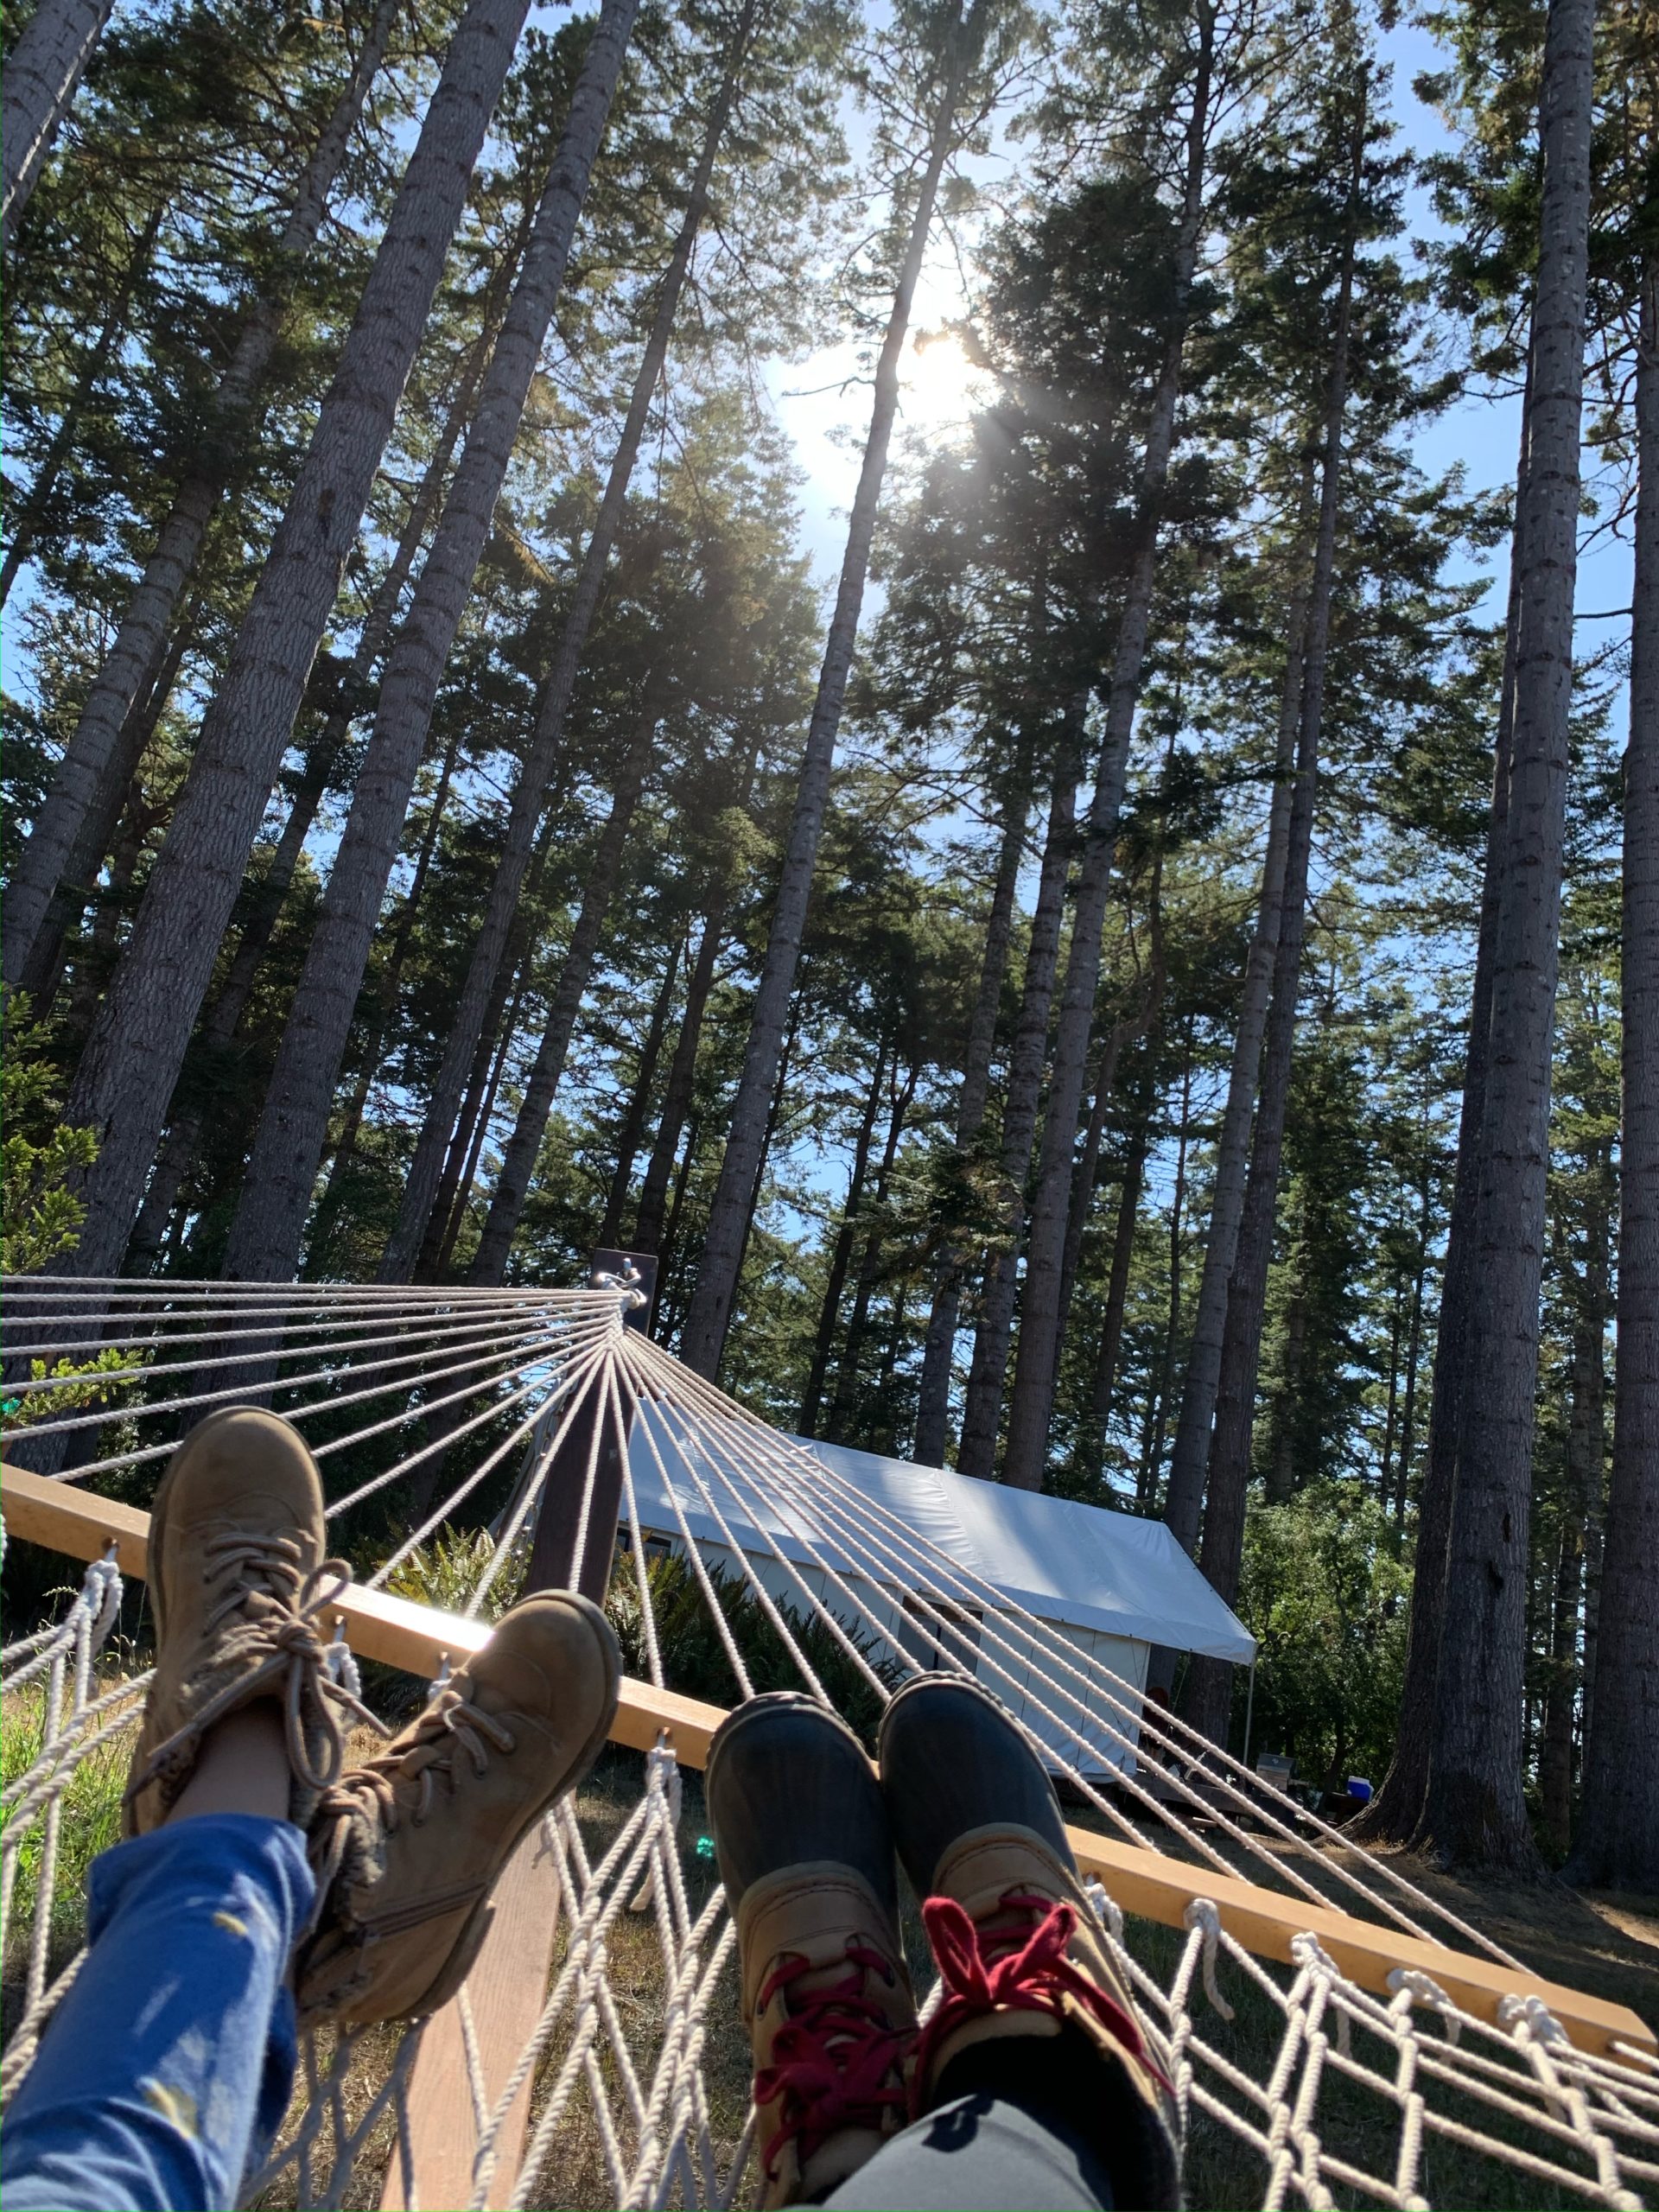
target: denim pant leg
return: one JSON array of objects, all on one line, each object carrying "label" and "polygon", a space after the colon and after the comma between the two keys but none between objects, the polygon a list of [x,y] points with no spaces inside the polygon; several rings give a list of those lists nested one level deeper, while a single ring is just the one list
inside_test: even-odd
[{"label": "denim pant leg", "polygon": [[315,1895],[302,1832],[286,1821],[243,1815],[207,1815],[179,1821],[102,1853],[90,1871],[89,1955],[45,2033],[35,2063],[10,2104],[0,2134],[0,2202],[8,2212],[222,2212],[233,2203],[246,2167],[266,2151],[287,2106],[296,2056],[294,2006],[285,1980],[289,1951]]}]

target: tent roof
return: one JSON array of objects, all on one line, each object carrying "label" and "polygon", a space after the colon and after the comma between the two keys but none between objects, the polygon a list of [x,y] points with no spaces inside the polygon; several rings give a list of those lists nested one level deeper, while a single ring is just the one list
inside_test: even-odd
[{"label": "tent roof", "polygon": [[[1041,1619],[1247,1664],[1255,1657],[1255,1641],[1207,1583],[1162,1522],[1034,1493],[812,1440],[792,1439],[833,1472],[952,1559]],[[641,1517],[648,1526],[671,1529],[675,1523],[654,1453],[637,1428],[630,1463]],[[722,1542],[720,1529],[688,1481],[674,1483],[689,1526],[700,1542]],[[745,1549],[762,1540],[754,1521],[734,1513],[726,1495],[716,1495],[731,1536]],[[801,1562],[810,1556],[779,1519],[767,1514],[767,1535],[785,1555]],[[671,1472],[678,1458],[647,1407],[641,1409]],[[819,1552],[840,1564],[847,1555],[828,1530],[812,1530]],[[899,1577],[877,1567],[874,1579],[893,1585]]]}]

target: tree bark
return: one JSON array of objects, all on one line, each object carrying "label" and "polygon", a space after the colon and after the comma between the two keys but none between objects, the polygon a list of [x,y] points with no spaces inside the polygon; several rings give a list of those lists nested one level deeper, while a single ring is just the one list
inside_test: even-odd
[{"label": "tree bark", "polygon": [[856,1135],[849,1184],[833,1247],[800,1415],[800,1433],[809,1437],[816,1435],[828,1370],[839,1319],[841,1303],[849,1270],[876,1121],[887,1070],[887,1043],[884,1039],[879,1047],[874,1070]]},{"label": "tree bark", "polygon": [[1141,1116],[1129,1140],[1115,1226],[1104,1311],[1096,1357],[1090,1408],[1092,1427],[1102,1454],[1115,1392],[1148,1137],[1148,1116]]},{"label": "tree bark", "polygon": [[[1293,591],[1287,613],[1286,672],[1281,694],[1270,810],[1256,924],[1245,969],[1225,1106],[1217,1145],[1211,1211],[1174,1444],[1164,1517],[1184,1549],[1193,1554],[1198,1541],[1227,1318],[1229,1287],[1235,1268],[1250,1154],[1251,1131],[1284,907],[1287,861],[1302,700],[1310,580],[1304,576]],[[1303,505],[1312,508],[1312,470],[1303,479]]]},{"label": "tree bark", "polygon": [[1510,793],[1493,964],[1490,1058],[1480,1133],[1476,1245],[1481,1291],[1468,1313],[1468,1371],[1481,1377],[1478,1410],[1463,1393],[1446,1562],[1446,1592],[1427,1796],[1417,1840],[1450,1861],[1497,1864],[1524,1873],[1538,1866],[1522,1793],[1521,1731],[1532,1451],[1571,696],[1590,181],[1594,0],[1550,0],[1541,99],[1543,175],[1524,520],[1517,514],[1521,574]]},{"label": "tree bark", "polygon": [[[457,444],[467,423],[500,327],[500,301],[528,242],[528,225],[486,288],[480,327],[468,352],[454,396],[407,514],[393,557],[377,586],[336,696],[308,754],[307,768],[272,862],[261,883],[226,988],[234,996],[240,985],[244,998],[270,939],[316,811],[349,738],[353,722],[390,639],[405,586],[433,518]],[[450,741],[433,807],[435,832],[453,772],[459,736]],[[407,918],[411,918],[432,849],[428,843],[410,890]]]},{"label": "tree bark", "polygon": [[410,612],[390,654],[368,748],[303,974],[282,1041],[226,1254],[226,1273],[237,1279],[285,1280],[295,1269],[326,1138],[330,1105],[443,671],[487,537],[562,283],[634,20],[639,0],[603,0],[462,453]]},{"label": "tree bark", "polygon": [[[1144,1484],[1147,1497],[1155,1493],[1161,1468],[1169,1404],[1173,1388],[1176,1350],[1182,1313],[1182,1286],[1188,1152],[1191,1130],[1192,1054],[1192,1023],[1189,1017],[1183,1056],[1179,1121],[1177,1134],[1177,1154],[1169,1223],[1168,1306],[1161,1368],[1157,1380]],[[1154,1647],[1153,1667],[1162,1647]]]},{"label": "tree bark", "polygon": [[414,1275],[416,1281],[435,1282],[464,1169],[473,1153],[473,1142],[491,1090],[490,1077],[504,1023],[515,1022],[530,964],[530,918],[528,912],[520,912],[494,982],[430,1215],[426,1225]]},{"label": "tree bark", "polygon": [[680,1140],[690,1108],[701,1030],[724,926],[728,891],[722,883],[707,914],[688,984],[687,996],[651,1157],[648,1163],[635,1222],[632,1248],[643,1253],[664,1251],[664,1224]]},{"label": "tree bark", "polygon": [[[462,1165],[453,1190],[446,1224],[429,1270],[429,1280],[441,1281],[447,1272],[466,1214],[517,1029],[524,988],[524,969],[521,966],[512,998],[499,1027],[486,1084],[473,1117]],[[462,1122],[467,1123],[469,1116],[463,1111]]]},{"label": "tree bark", "polygon": [[1068,1217],[1061,1283],[1059,1341],[1063,1342],[1069,1321],[1084,1243],[1093,1207],[1099,1172],[1099,1158],[1111,1101],[1116,1094],[1117,1070],[1124,1047],[1148,1032],[1158,1017],[1167,978],[1160,911],[1161,854],[1154,869],[1149,920],[1151,944],[1149,964],[1139,1008],[1112,1025],[1103,1042],[1083,1152],[1075,1176]]},{"label": "tree bark", "polygon": [[[954,1145],[959,1160],[972,1158],[984,1124],[998,1017],[1011,942],[1019,876],[1025,855],[1027,824],[1031,805],[1031,744],[1022,737],[1016,770],[1006,798],[1001,838],[987,922],[979,983],[964,1058]],[[939,1262],[925,1335],[912,1451],[919,1465],[943,1466],[949,1446],[949,1397],[966,1255],[955,1246],[947,1249]]]},{"label": "tree bark", "polygon": [[1545,1840],[1557,1854],[1565,1854],[1570,1841],[1574,1710],[1576,1701],[1580,1614],[1582,1594],[1582,1527],[1571,1510],[1563,1512],[1551,1600],[1551,1635],[1538,1758],[1540,1825]]},{"label": "tree bark", "polygon": [[373,1079],[378,1069],[386,1029],[391,1020],[413,938],[414,926],[435,848],[459,753],[462,732],[458,721],[451,730],[407,893],[403,900],[397,926],[381,973],[359,1071],[328,1166],[327,1179],[319,1203],[318,1228],[331,1218],[344,1198],[343,1179],[354,1154]]},{"label": "tree bark", "polygon": [[468,1281],[493,1286],[503,1281],[508,1254],[528,1197],[539,1151],[620,869],[627,836],[643,787],[660,717],[658,683],[648,680],[649,703],[617,779],[610,810],[586,880],[582,899],[550,1014],[506,1148]]},{"label": "tree bark", "polygon": [[902,1086],[895,1082],[896,1066],[889,1078],[891,1093],[888,1129],[876,1176],[873,1210],[876,1220],[866,1232],[851,1313],[837,1366],[836,1384],[830,1412],[829,1432],[831,1440],[846,1441],[856,1396],[857,1375],[871,1301],[879,1279],[881,1252],[880,1217],[887,1201],[893,1171],[907,1115],[913,1102],[920,1066],[912,1061]]},{"label": "tree bark", "polygon": [[40,0],[6,60],[0,118],[0,252],[9,252],[17,224],[42,171],[58,128],[71,103],[110,14],[113,0]]},{"label": "tree bark", "polygon": [[[1525,485],[1527,444],[1525,401],[1498,720],[1452,1192],[1441,1283],[1423,1479],[1419,1508],[1405,1671],[1394,1756],[1382,1785],[1352,1825],[1352,1833],[1369,1840],[1405,1843],[1416,1828],[1427,1785],[1429,1733],[1437,1680],[1459,1407],[1466,1369],[1468,1309],[1477,1285],[1472,1251],[1478,1188],[1478,1140],[1490,1055],[1491,988],[1502,857],[1507,831],[1518,637],[1520,487]],[[1529,355],[1525,391],[1532,387]]]},{"label": "tree bark", "polygon": [[1027,1240],[1019,1343],[1001,1479],[1030,1491],[1042,1488],[1056,1370],[1064,1244],[1090,1039],[1098,988],[1102,939],[1135,714],[1149,631],[1158,531],[1175,433],[1184,352],[1202,221],[1216,19],[1209,0],[1198,0],[1197,56],[1186,137],[1182,208],[1172,274],[1171,327],[1151,407],[1139,489],[1137,539],[1117,633],[1097,774],[1086,824]]},{"label": "tree bark", "polygon": [[66,1117],[100,1131],[100,1154],[79,1184],[86,1217],[71,1264],[78,1274],[109,1274],[119,1264],[185,1050],[237,897],[242,870],[289,736],[425,322],[480,147],[524,22],[528,0],[472,0],[452,42],[298,478],[243,620],[130,940],[79,1065]]},{"label": "tree bark", "polygon": [[853,656],[881,487],[897,407],[899,360],[945,162],[955,140],[957,113],[974,31],[985,0],[974,0],[965,18],[957,0],[940,92],[933,113],[929,149],[876,371],[872,417],[800,774],[797,800],[741,1074],[696,1285],[681,1338],[680,1357],[694,1371],[713,1381],[717,1373],[735,1299],[747,1228],[748,1203],[763,1154],[766,1107],[779,1068],[826,806],[834,753]]},{"label": "tree bark", "polygon": [[[1200,1567],[1227,1604],[1236,1599],[1251,1462],[1256,1388],[1300,997],[1313,830],[1315,817],[1343,463],[1343,429],[1348,395],[1357,239],[1354,223],[1367,131],[1369,102],[1362,91],[1355,119],[1349,183],[1351,219],[1344,245],[1325,404],[1318,535],[1308,589],[1294,791],[1287,828],[1281,900],[1260,1090],[1244,1198],[1229,1286],[1211,1435]],[[1183,1715],[1194,1727],[1224,1746],[1230,1714],[1233,1670],[1230,1663],[1192,1656],[1183,1693]]]},{"label": "tree bark", "polygon": [[1020,1007],[1008,1060],[999,1166],[1002,1220],[982,1289],[957,1457],[957,1471],[981,1479],[992,1478],[1015,1302],[1019,1247],[1025,1220],[1026,1192],[1046,1052],[1067,881],[1074,848],[1077,755],[1087,694],[1074,700],[1065,719],[1056,751],[1045,845],[1027,951]]},{"label": "tree bark", "polygon": [[[100,790],[98,804],[86,822],[64,878],[57,887],[18,986],[40,1014],[49,1008],[61,987],[69,935],[96,894],[97,880],[116,842],[123,811],[141,781],[141,767],[195,636],[199,600],[186,613],[153,676],[129,715],[120,736],[118,764],[126,779],[118,785],[111,780]],[[88,1002],[86,1018],[90,1024],[96,1002]]]},{"label": "tree bark", "polygon": [[204,435],[176,491],[139,581],[127,602],[113,645],[92,683],[41,814],[21,856],[9,897],[11,911],[5,942],[5,980],[17,982],[86,817],[111,774],[124,788],[117,755],[122,728],[158,660],[223,496],[257,429],[257,397],[283,327],[287,302],[300,265],[315,241],[353,131],[387,46],[401,0],[380,0],[355,63],[302,176],[275,257],[275,272],[243,311],[235,349],[218,389]]},{"label": "tree bark", "polygon": [[554,658],[539,695],[536,723],[516,786],[502,854],[407,1178],[402,1206],[380,1266],[381,1281],[404,1281],[413,1261],[456,1111],[462,1075],[475,1044],[481,1017],[515,909],[565,722],[652,404],[662,372],[698,232],[707,211],[715,160],[728,125],[756,24],[760,0],[747,0],[726,55],[723,77],[709,117],[682,220],[659,289],[657,305],[622,431]]},{"label": "tree bark", "polygon": [[658,985],[617,1145],[617,1156],[597,1249],[617,1249],[633,1168],[649,1114],[650,1103],[677,983],[683,941],[677,936],[669,948],[669,957]]},{"label": "tree bark", "polygon": [[1643,273],[1636,401],[1638,472],[1630,684],[1630,733],[1624,771],[1622,1114],[1614,1438],[1597,1621],[1593,1703],[1586,1697],[1584,1783],[1580,1835],[1567,1874],[1578,1882],[1659,1890],[1659,253],[1649,251]]}]

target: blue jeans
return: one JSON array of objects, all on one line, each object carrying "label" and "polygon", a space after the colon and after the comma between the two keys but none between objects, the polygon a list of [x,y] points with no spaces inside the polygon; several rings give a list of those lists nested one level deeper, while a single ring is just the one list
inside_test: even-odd
[{"label": "blue jeans", "polygon": [[230,1814],[187,1818],[111,1848],[93,1862],[89,1880],[89,1955],[45,2032],[35,2062],[8,2107],[0,2136],[0,2202],[8,2212],[223,2212],[234,2202],[245,2171],[266,2152],[288,2105],[296,2062],[295,2011],[285,1980],[289,1952],[315,1896],[302,1831],[285,1821]]}]

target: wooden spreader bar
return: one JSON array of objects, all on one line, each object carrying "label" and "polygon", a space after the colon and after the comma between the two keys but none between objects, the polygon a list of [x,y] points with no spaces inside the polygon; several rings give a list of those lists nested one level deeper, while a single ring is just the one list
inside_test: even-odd
[{"label": "wooden spreader bar", "polygon": [[[1618,2043],[1659,2054],[1659,2039],[1637,2014],[1623,2006],[1512,1968],[1205,1868],[1194,1867],[1159,1852],[1072,1827],[1069,1835],[1081,1868],[1099,1877],[1124,1912],[1179,1928],[1195,1898],[1211,1900],[1228,1934],[1255,1955],[1289,1963],[1294,1937],[1312,1933],[1356,1985],[1388,1998],[1389,1974],[1397,1968],[1420,1968],[1431,1975],[1452,2001],[1474,2016],[1495,2023],[1504,1997],[1536,1995],[1586,2051],[1611,2053]],[[7,1465],[0,1494],[8,1533],[83,1560],[101,1557],[113,1541],[121,1572],[143,1579],[146,1571],[149,1516],[143,1511]],[[442,1612],[386,1593],[353,1586],[335,1607],[354,1652],[426,1676],[436,1675],[446,1656],[456,1666],[488,1640],[488,1624]],[[625,1677],[611,1738],[645,1751],[665,1737],[681,1764],[701,1770],[723,1709]]]}]

